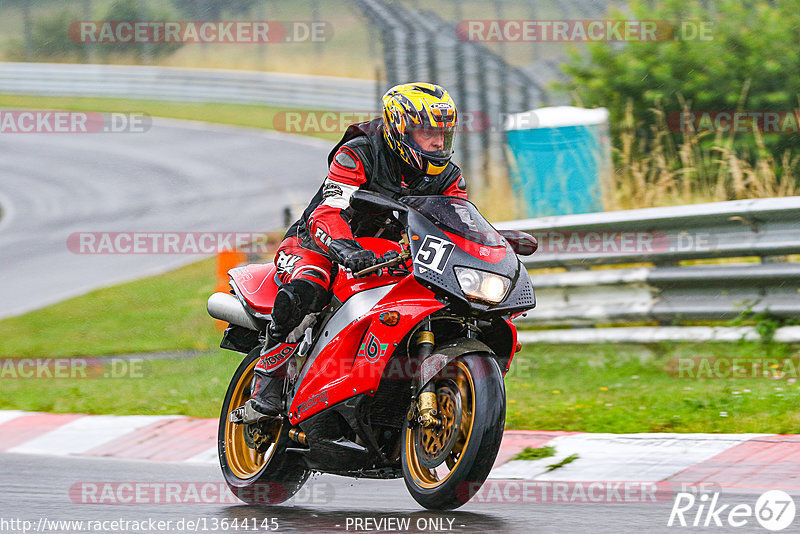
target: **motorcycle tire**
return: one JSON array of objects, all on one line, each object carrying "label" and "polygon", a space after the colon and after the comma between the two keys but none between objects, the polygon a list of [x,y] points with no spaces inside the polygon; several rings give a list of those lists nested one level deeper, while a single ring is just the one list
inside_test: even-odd
[{"label": "motorcycle tire", "polygon": [[[283,418],[256,426],[230,423],[229,412],[241,406],[249,399],[254,368],[260,356],[260,346],[247,354],[236,370],[229,384],[221,410],[218,432],[218,450],[220,466],[228,487],[239,499],[249,504],[278,504],[292,497],[304,484],[311,472],[296,458],[284,451],[292,443],[288,435],[289,423]],[[251,446],[259,440],[258,451]]]},{"label": "motorcycle tire", "polygon": [[493,355],[481,353],[462,356],[450,362],[434,379],[441,425],[430,430],[418,425],[413,428],[405,427],[401,443],[401,460],[405,483],[412,497],[423,507],[433,510],[449,510],[462,506],[476,493],[488,476],[498,452],[504,429],[505,413],[505,390],[501,371]]}]

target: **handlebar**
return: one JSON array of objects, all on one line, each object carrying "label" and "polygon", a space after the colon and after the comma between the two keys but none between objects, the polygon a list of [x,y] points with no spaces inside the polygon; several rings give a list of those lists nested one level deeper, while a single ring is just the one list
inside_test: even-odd
[{"label": "handlebar", "polygon": [[353,274],[356,278],[367,275],[387,267],[391,267],[403,263],[412,256],[409,250],[405,250],[396,256],[390,259],[386,260],[385,255],[380,257],[381,261],[377,264]]}]

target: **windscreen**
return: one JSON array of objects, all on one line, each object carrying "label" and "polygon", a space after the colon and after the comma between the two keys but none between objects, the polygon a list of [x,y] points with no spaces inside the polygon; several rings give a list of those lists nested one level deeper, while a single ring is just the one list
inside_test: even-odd
[{"label": "windscreen", "polygon": [[476,243],[488,246],[505,246],[506,242],[502,237],[486,220],[472,203],[467,200],[450,196],[410,196],[401,200],[419,212],[435,224],[442,231],[459,236]]}]

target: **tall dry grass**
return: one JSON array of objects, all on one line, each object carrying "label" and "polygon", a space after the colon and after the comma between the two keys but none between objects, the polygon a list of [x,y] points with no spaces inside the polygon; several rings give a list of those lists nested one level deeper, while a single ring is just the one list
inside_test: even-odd
[{"label": "tall dry grass", "polygon": [[[494,222],[518,219],[526,217],[525,202],[521,196],[516,194],[512,186],[512,182],[509,170],[506,166],[492,164],[488,154],[483,154],[484,170],[478,182],[473,175],[467,178],[467,186],[470,198],[476,205],[482,214],[490,221]],[[501,156],[495,155],[496,160]]]},{"label": "tall dry grass", "polygon": [[[752,198],[800,195],[797,172],[800,155],[785,151],[778,162],[765,145],[763,135],[756,130],[753,134],[755,148],[738,143],[734,134],[701,132],[684,132],[676,143],[675,134],[668,128],[664,111],[657,108],[652,110],[654,120],[644,137],[634,120],[632,103],[629,103],[614,147],[615,161],[610,195],[606,195],[606,210],[626,209]],[[684,110],[689,111],[684,101]]]}]

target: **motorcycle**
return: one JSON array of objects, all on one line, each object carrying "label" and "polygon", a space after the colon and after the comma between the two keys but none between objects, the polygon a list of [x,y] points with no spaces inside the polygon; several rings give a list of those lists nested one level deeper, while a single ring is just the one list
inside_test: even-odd
[{"label": "motorcycle", "polygon": [[231,293],[215,293],[208,300],[208,313],[215,318],[229,323],[220,346],[246,355],[232,377],[223,402],[218,431],[219,462],[230,490],[245,502],[274,504],[287,500],[301,488],[312,472],[380,479],[403,478],[410,494],[422,507],[439,510],[454,509],[466,503],[478,490],[491,470],[503,436],[506,402],[503,380],[520,345],[512,319],[535,307],[534,291],[529,275],[516,254],[532,254],[538,246],[534,237],[518,231],[497,232],[468,200],[445,196],[412,196],[394,200],[373,192],[355,191],[349,207],[381,223],[380,235],[401,235],[398,241],[377,237],[358,238],[363,247],[380,253],[380,264],[355,274],[340,268],[333,283],[331,303],[319,313],[308,316],[290,336],[297,344],[279,358],[286,367],[283,416],[248,424],[239,423],[232,414],[249,399],[254,367],[259,360],[272,305],[280,284],[273,263],[248,265],[229,270]]}]

